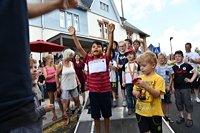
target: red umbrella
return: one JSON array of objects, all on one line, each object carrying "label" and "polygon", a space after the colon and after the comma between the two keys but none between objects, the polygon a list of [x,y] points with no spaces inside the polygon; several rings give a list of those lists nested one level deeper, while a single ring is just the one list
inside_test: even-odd
[{"label": "red umbrella", "polygon": [[44,52],[56,52],[61,51],[66,47],[64,46],[63,46],[56,44],[48,42],[42,40],[38,40],[36,41],[30,42],[30,51],[32,52],[36,52],[40,53],[40,60],[41,58],[41,53]]}]

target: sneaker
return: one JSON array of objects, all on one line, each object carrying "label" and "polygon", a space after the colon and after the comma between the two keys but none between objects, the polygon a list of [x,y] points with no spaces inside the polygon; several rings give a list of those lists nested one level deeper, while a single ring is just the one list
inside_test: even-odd
[{"label": "sneaker", "polygon": [[186,127],[191,127],[193,124],[193,120],[187,119],[187,120],[185,124]]},{"label": "sneaker", "polygon": [[176,120],[177,125],[178,124],[182,124],[180,123],[184,122],[184,118],[180,117],[179,116],[178,120]]},{"label": "sneaker", "polygon": [[122,105],[124,107],[128,106],[127,105],[127,104],[126,100],[123,100]]},{"label": "sneaker", "polygon": [[200,100],[197,96],[195,99],[195,101],[199,103],[200,101]]},{"label": "sneaker", "polygon": [[117,105],[117,101],[116,100],[114,101],[113,99],[113,107],[116,107]]},{"label": "sneaker", "polygon": [[133,109],[128,109],[128,115],[132,115],[133,113]]}]

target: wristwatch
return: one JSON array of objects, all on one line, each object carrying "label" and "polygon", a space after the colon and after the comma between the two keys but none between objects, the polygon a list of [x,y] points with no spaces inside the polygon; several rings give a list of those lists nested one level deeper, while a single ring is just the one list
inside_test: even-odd
[{"label": "wristwatch", "polygon": [[57,87],[55,88],[57,89],[61,87],[59,86]]}]

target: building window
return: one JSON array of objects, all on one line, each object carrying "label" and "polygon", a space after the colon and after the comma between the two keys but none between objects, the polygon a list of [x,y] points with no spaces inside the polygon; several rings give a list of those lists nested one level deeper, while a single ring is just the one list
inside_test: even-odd
[{"label": "building window", "polygon": [[99,29],[100,33],[99,37],[103,38],[103,33],[102,30],[103,32],[103,27],[102,23],[99,23]]},{"label": "building window", "polygon": [[128,31],[126,32],[127,34],[127,39],[131,39],[132,41],[133,37],[133,32]]},{"label": "building window", "polygon": [[67,13],[67,26],[69,26],[67,27],[72,26],[72,14],[71,13]]},{"label": "building window", "polygon": [[100,2],[100,9],[103,9],[103,4],[104,3]]},{"label": "building window", "polygon": [[126,34],[127,32],[127,39],[129,39],[129,32],[127,30]]},{"label": "building window", "polygon": [[108,5],[105,5],[105,11],[107,11],[108,13],[109,9]]},{"label": "building window", "polygon": [[109,35],[108,32],[109,28],[108,30],[109,26],[108,28],[109,21],[108,21],[104,19],[100,20],[96,20],[98,21],[99,30],[100,32],[99,33],[99,37],[105,39],[109,39]]},{"label": "building window", "polygon": [[65,12],[64,11],[60,11],[60,26],[61,28],[65,28]]},{"label": "building window", "polygon": [[107,39],[108,39],[108,23],[104,23],[104,38]]},{"label": "building window", "polygon": [[77,32],[78,30],[79,32],[79,16],[78,15],[74,15],[74,26]]},{"label": "building window", "polygon": [[130,38],[132,41],[133,37],[133,33],[130,33]]},{"label": "building window", "polygon": [[101,9],[108,12],[109,10],[109,6],[106,4],[102,2],[100,2],[100,9]]}]

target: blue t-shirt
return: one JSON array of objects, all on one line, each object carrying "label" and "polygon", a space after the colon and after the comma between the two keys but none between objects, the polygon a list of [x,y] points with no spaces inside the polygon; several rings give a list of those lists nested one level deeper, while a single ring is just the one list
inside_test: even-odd
[{"label": "blue t-shirt", "polygon": [[[0,86],[0,124],[0,128],[3,124],[1,123],[5,121],[2,117],[9,116],[10,113],[15,111],[21,107],[31,102],[34,106],[34,103],[31,82],[30,68],[29,55],[30,50],[29,37],[27,2],[26,0],[0,0],[0,14],[1,18],[0,25],[0,58],[1,56],[0,62],[2,63],[0,66],[0,74],[1,72],[0,81],[1,81]],[[31,112],[35,108],[30,108],[24,112]],[[21,110],[17,116],[24,115]]]},{"label": "blue t-shirt", "polygon": [[[128,60],[124,54],[119,53],[118,58],[118,64],[123,65],[125,65],[128,61]],[[122,68],[120,68],[118,69],[119,75],[122,75]]]},{"label": "blue t-shirt", "polygon": [[172,68],[170,66],[166,65],[164,66],[166,67],[156,66],[155,71],[156,73],[162,77],[165,81],[166,88],[168,88],[170,80],[170,75],[174,74],[174,72]]},{"label": "blue t-shirt", "polygon": [[115,56],[114,56],[113,60],[116,61],[117,57],[119,54],[119,52],[115,52]]}]

